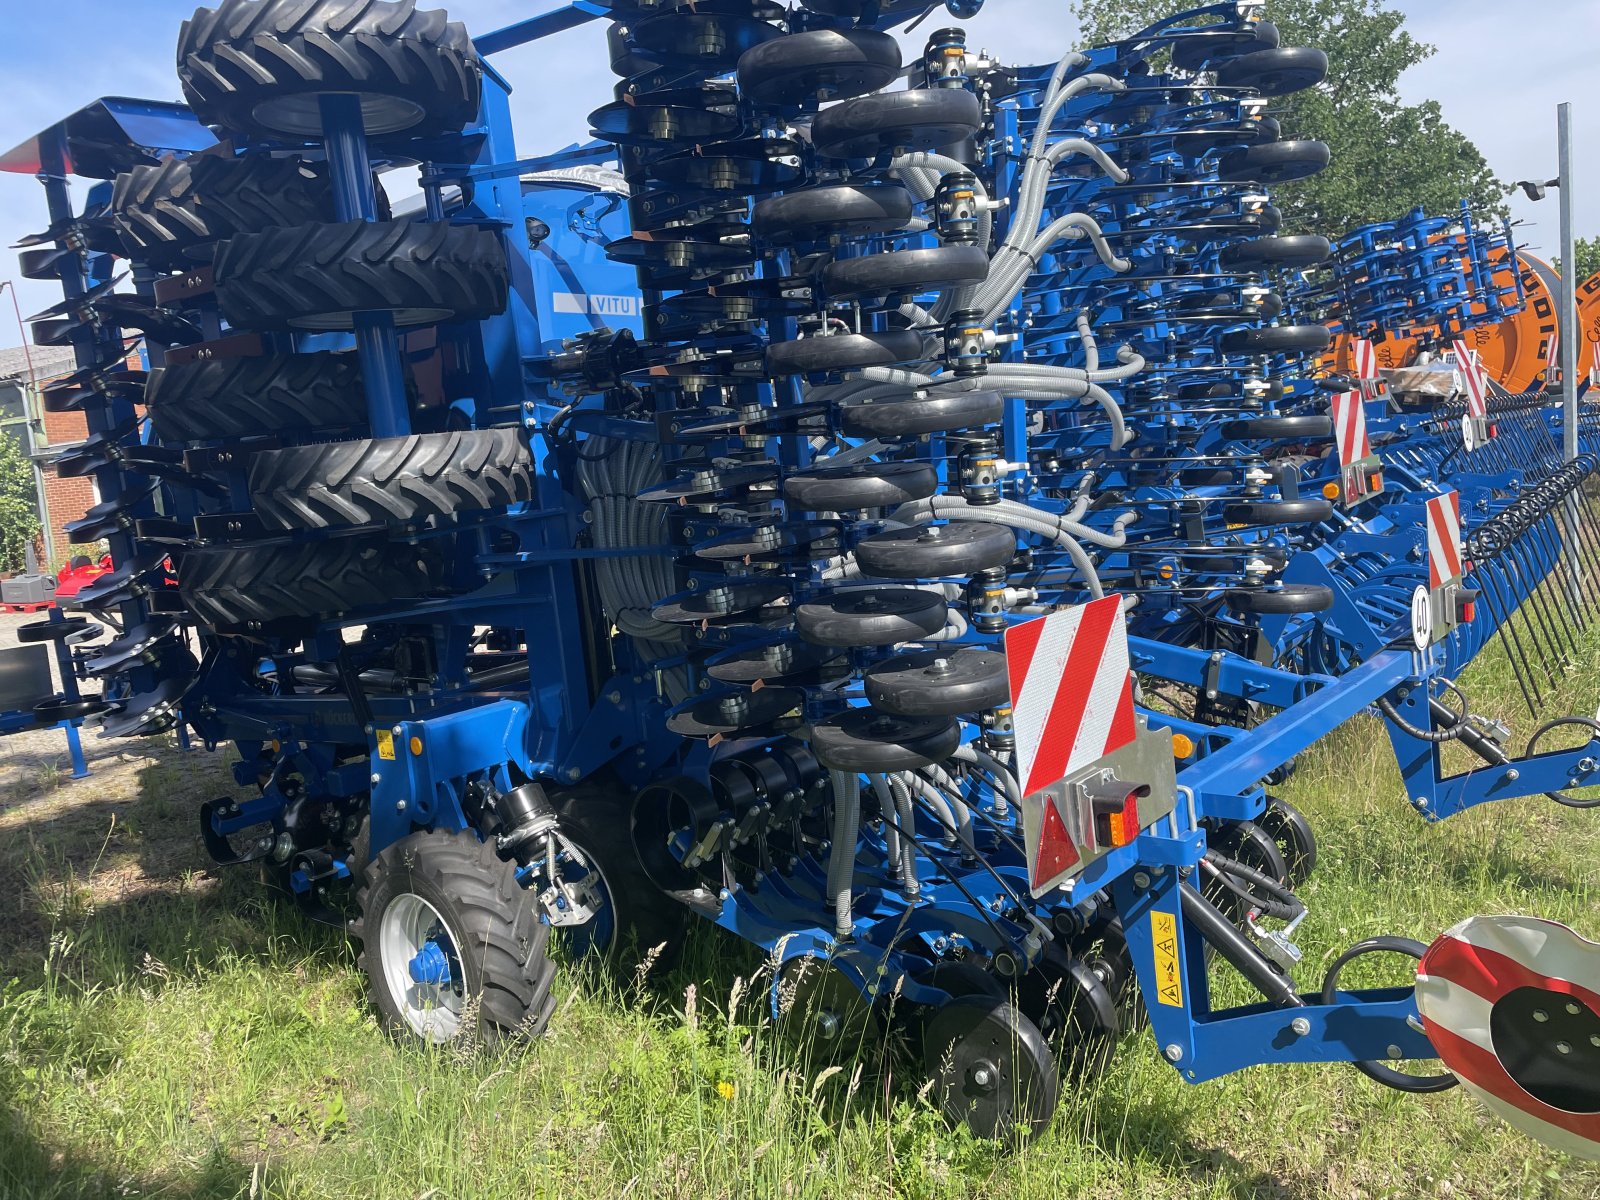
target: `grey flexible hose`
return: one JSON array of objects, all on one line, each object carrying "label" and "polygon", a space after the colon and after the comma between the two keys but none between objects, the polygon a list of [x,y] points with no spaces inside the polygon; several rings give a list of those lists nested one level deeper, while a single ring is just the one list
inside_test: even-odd
[{"label": "grey flexible hose", "polygon": [[832,777],[835,808],[832,844],[830,848],[827,875],[828,893],[834,904],[836,937],[843,939],[850,937],[853,930],[852,909],[853,897],[852,893],[860,812],[860,777],[854,772],[832,770]]}]

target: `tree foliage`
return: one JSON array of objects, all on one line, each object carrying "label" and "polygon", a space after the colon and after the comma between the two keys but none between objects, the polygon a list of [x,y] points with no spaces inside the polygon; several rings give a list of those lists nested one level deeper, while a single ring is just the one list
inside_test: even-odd
[{"label": "tree foliage", "polygon": [[[1291,229],[1336,237],[1364,223],[1397,219],[1418,205],[1433,215],[1451,215],[1465,199],[1478,215],[1504,215],[1504,189],[1473,142],[1446,122],[1436,101],[1409,106],[1400,101],[1397,83],[1404,70],[1432,56],[1437,48],[1416,39],[1404,28],[1405,15],[1377,0],[1274,0],[1267,13],[1279,28],[1283,46],[1309,46],[1325,50],[1331,63],[1328,78],[1318,87],[1273,101],[1272,111],[1283,123],[1283,136],[1321,139],[1332,148],[1332,166],[1318,175],[1274,190],[1274,201],[1284,210]],[[1087,40],[1102,42],[1129,36],[1182,8],[1175,0],[1071,0]]]},{"label": "tree foliage", "polygon": [[0,430],[0,570],[21,570],[25,564],[25,546],[35,538],[41,529],[37,513],[37,495],[33,470],[20,442],[9,433]]},{"label": "tree foliage", "polygon": [[[1576,282],[1580,285],[1600,271],[1600,236],[1589,238],[1579,238],[1575,240]],[[1556,262],[1557,270],[1564,272],[1564,266],[1558,258]]]}]

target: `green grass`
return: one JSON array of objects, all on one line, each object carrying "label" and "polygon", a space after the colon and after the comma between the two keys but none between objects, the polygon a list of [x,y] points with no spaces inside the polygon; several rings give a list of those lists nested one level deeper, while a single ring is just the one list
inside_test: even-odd
[{"label": "green grass", "polygon": [[[920,1071],[902,1044],[870,1045],[838,1070],[786,1063],[760,1015],[768,982],[761,957],[708,929],[698,933],[684,967],[648,990],[565,975],[548,1037],[510,1049],[424,1050],[390,1042],[371,1016],[353,954],[342,938],[271,905],[244,872],[202,874],[191,800],[228,789],[221,757],[161,752],[77,784],[38,780],[32,802],[0,811],[0,1197],[437,1197],[1126,1197],[1600,1197],[1600,1169],[1546,1152],[1485,1114],[1459,1091],[1420,1099],[1385,1091],[1345,1066],[1257,1069],[1196,1088],[1161,1063],[1147,1032],[1126,1038],[1099,1080],[1071,1084],[1051,1132],[1014,1155],[949,1130],[920,1097]],[[1340,950],[1370,934],[1399,932],[1425,941],[1472,912],[1528,911],[1597,930],[1595,817],[1534,799],[1492,806],[1429,828],[1406,806],[1379,724],[1362,718],[1309,753],[1284,793],[1305,808],[1320,834],[1322,858],[1306,898],[1301,985],[1310,988]],[[1465,682],[1478,710],[1510,714],[1515,691],[1493,649]],[[1600,656],[1591,646],[1565,686],[1572,711],[1593,712],[1600,686]]]}]

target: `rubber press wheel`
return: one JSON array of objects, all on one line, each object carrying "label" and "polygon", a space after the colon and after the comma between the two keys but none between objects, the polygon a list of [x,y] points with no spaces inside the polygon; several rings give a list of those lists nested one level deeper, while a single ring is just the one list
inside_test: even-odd
[{"label": "rubber press wheel", "polygon": [[1008,527],[968,521],[887,530],[861,539],[856,548],[856,561],[864,575],[879,578],[913,579],[971,575],[1007,565],[1016,554],[1016,537]]},{"label": "rubber press wheel", "polygon": [[835,262],[824,268],[821,278],[822,285],[832,299],[899,296],[983,283],[988,278],[989,258],[983,248],[977,246],[952,245],[867,255]]},{"label": "rubber press wheel", "polygon": [[320,353],[203,360],[153,370],[144,395],[157,434],[167,444],[362,425],[367,421],[366,403],[355,354]]},{"label": "rubber press wheel", "polygon": [[830,769],[876,773],[918,769],[944,760],[954,753],[960,742],[960,726],[950,716],[908,717],[858,707],[811,727],[811,746],[819,762]]},{"label": "rubber press wheel", "polygon": [[1213,65],[1260,50],[1276,48],[1280,42],[1280,34],[1276,25],[1269,21],[1258,21],[1252,29],[1233,31],[1217,34],[1199,34],[1181,38],[1171,45],[1172,65],[1182,71],[1196,72],[1209,63]]},{"label": "rubber press wheel", "polygon": [[864,462],[838,466],[820,465],[784,478],[782,489],[784,500],[796,509],[817,512],[851,511],[891,507],[930,497],[938,491],[937,473],[931,464],[916,462]]},{"label": "rubber press wheel", "polygon": [[921,88],[863,96],[843,102],[821,111],[812,123],[812,142],[820,156],[839,158],[871,158],[891,150],[920,151],[939,150],[975,135],[982,123],[981,107],[976,94],[963,89]]},{"label": "rubber press wheel", "polygon": [[1219,255],[1219,262],[1225,269],[1240,267],[1250,268],[1267,266],[1298,267],[1312,266],[1327,260],[1332,255],[1332,245],[1327,239],[1318,235],[1290,235],[1292,236],[1256,238],[1233,243],[1223,248]]},{"label": "rubber press wheel", "polygon": [[751,229],[759,239],[775,244],[818,239],[835,235],[843,237],[872,236],[900,231],[913,217],[913,198],[905,188],[889,184],[855,185],[843,184],[808,188],[758,200],[751,213]]},{"label": "rubber press wheel", "polygon": [[924,354],[922,334],[909,330],[875,333],[842,333],[771,343],[766,352],[766,372],[773,376],[828,371],[840,371],[892,365],[921,359]]},{"label": "rubber press wheel", "polygon": [[[546,954],[551,929],[540,921],[538,899],[517,880],[517,864],[500,859],[492,842],[480,841],[473,833],[440,831],[414,833],[383,850],[369,865],[359,896],[360,917],[351,930],[362,943],[359,964],[368,976],[374,1003],[389,1030],[434,1044],[465,1037],[494,1041],[510,1036],[534,1036],[541,1032],[555,1006],[551,988],[555,968]],[[476,1028],[466,1023],[476,1013]]]},{"label": "rubber press wheel", "polygon": [[501,507],[530,499],[533,485],[532,458],[521,431],[509,427],[332,443],[261,452],[250,461],[249,484],[253,508],[267,524],[284,529],[315,529],[383,522],[399,523]]},{"label": "rubber press wheel", "polygon": [[1222,336],[1221,347],[1224,353],[1254,354],[1301,353],[1321,353],[1327,349],[1331,340],[1328,328],[1320,325],[1280,325],[1233,331]]},{"label": "rubber press wheel", "polygon": [[357,96],[367,132],[373,136],[405,132],[419,137],[457,131],[479,115],[482,65],[465,27],[441,10],[418,10],[415,0],[226,0],[215,9],[200,9],[182,26],[177,55],[178,72],[188,103],[204,123],[248,132],[316,139],[323,131],[320,101],[324,95]]},{"label": "rubber press wheel", "polygon": [[1331,151],[1326,143],[1314,140],[1286,140],[1266,142],[1229,151],[1222,155],[1218,167],[1219,178],[1226,181],[1251,181],[1271,186],[1306,178],[1325,170],[1331,162]]},{"label": "rubber press wheel", "polygon": [[1004,414],[1004,400],[1000,393],[991,391],[963,391],[941,388],[907,392],[904,396],[877,399],[838,406],[840,425],[847,436],[865,438],[895,438],[978,428],[999,421]]},{"label": "rubber press wheel", "polygon": [[949,608],[942,593],[902,587],[877,587],[843,591],[796,606],[796,625],[803,639],[815,645],[834,647],[886,646],[927,637],[945,628]]},{"label": "rubber press wheel", "polygon": [[951,649],[905,651],[868,668],[862,676],[866,694],[872,706],[885,712],[908,716],[950,716],[973,713],[1008,706],[1011,698],[1005,655],[971,646]]},{"label": "rubber press wheel", "polygon": [[871,29],[816,29],[776,38],[746,50],[737,63],[737,78],[742,96],[760,106],[793,106],[815,98],[842,100],[872,92],[891,83],[901,70],[900,46],[891,35]]},{"label": "rubber press wheel", "polygon": [[504,312],[508,299],[509,273],[501,237],[485,229],[434,222],[354,222],[275,228],[234,238],[218,246],[214,268],[217,294],[224,316],[235,327],[261,329],[350,330],[357,312],[388,312],[398,325],[428,324],[448,319],[479,320]]},{"label": "rubber press wheel", "polygon": [[1266,526],[1285,524],[1308,524],[1328,520],[1333,514],[1333,504],[1329,501],[1313,497],[1291,500],[1255,500],[1231,502],[1223,506],[1223,518],[1229,525]]},{"label": "rubber press wheel", "polygon": [[1053,1052],[1039,1028],[1011,1004],[988,996],[957,997],[939,1008],[927,1023],[923,1050],[926,1069],[935,1086],[933,1095],[950,1121],[965,1123],[976,1136],[1011,1142],[1029,1141],[1047,1128],[1059,1100],[1060,1081]]},{"label": "rubber press wheel", "polygon": [[218,628],[240,628],[280,621],[329,615],[393,604],[400,598],[422,596],[435,589],[445,574],[437,551],[391,542],[383,535],[363,534],[307,543],[265,542],[241,546],[202,547],[184,552],[179,560],[180,594],[188,608],[204,623]]},{"label": "rubber press wheel", "polygon": [[1230,88],[1252,88],[1267,96],[1284,96],[1315,86],[1326,78],[1329,67],[1328,57],[1322,50],[1300,47],[1278,47],[1260,50],[1230,60],[1217,68],[1217,81],[1220,86]]}]

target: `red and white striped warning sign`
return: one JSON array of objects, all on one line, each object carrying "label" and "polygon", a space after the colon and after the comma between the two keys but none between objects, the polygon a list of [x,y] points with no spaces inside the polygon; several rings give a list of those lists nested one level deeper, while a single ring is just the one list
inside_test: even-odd
[{"label": "red and white striped warning sign", "polygon": [[1518,1129],[1548,1145],[1583,1158],[1600,1158],[1600,997],[1600,946],[1554,922],[1521,916],[1479,917],[1462,922],[1439,937],[1421,958],[1415,995],[1425,1032],[1443,1062],[1469,1092]]},{"label": "red and white striped warning sign", "polygon": [[[1055,783],[1070,773],[1132,742],[1136,735],[1132,680],[1122,596],[1112,595],[1007,629],[1004,638],[1011,692],[1019,778],[1025,797]],[[1054,805],[1046,803],[1046,822],[1054,813]]]},{"label": "red and white striped warning sign", "polygon": [[1548,351],[1546,375],[1547,386],[1560,371],[1559,329],[1550,334],[1548,345]]},{"label": "red and white striped warning sign", "polygon": [[1467,415],[1474,418],[1485,418],[1487,413],[1488,379],[1477,354],[1463,339],[1454,339],[1454,349],[1466,390]]},{"label": "red and white striped warning sign", "polygon": [[1377,356],[1373,342],[1369,339],[1356,338],[1351,341],[1357,380],[1365,381],[1374,381],[1380,379]]},{"label": "red and white striped warning sign", "polygon": [[1436,590],[1463,576],[1463,546],[1458,492],[1452,491],[1426,501],[1429,588]]},{"label": "red and white striped warning sign", "polygon": [[1358,391],[1349,391],[1335,394],[1332,399],[1332,413],[1340,465],[1347,468],[1371,455],[1371,446],[1368,434],[1363,395]]},{"label": "red and white striped warning sign", "polygon": [[1590,387],[1600,388],[1600,341],[1594,341],[1591,345]]}]

